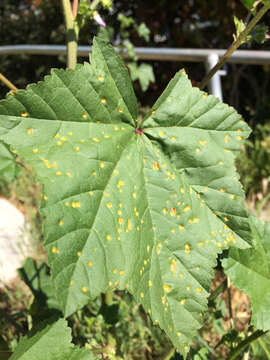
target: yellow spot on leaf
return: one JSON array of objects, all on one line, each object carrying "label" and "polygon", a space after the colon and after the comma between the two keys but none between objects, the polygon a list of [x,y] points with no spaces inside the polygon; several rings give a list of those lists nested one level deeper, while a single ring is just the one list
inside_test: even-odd
[{"label": "yellow spot on leaf", "polygon": [[176,214],[176,208],[171,208],[170,211],[170,215],[173,216]]},{"label": "yellow spot on leaf", "polygon": [[75,149],[76,151],[80,151],[80,147],[76,147]]},{"label": "yellow spot on leaf", "polygon": [[171,291],[171,286],[167,285],[165,285],[164,284],[163,289],[167,292]]},{"label": "yellow spot on leaf", "polygon": [[184,226],[183,225],[180,225],[178,226],[179,230],[182,230],[180,231],[184,230]]},{"label": "yellow spot on leaf", "polygon": [[34,153],[38,153],[40,151],[36,148],[34,149],[33,150]]},{"label": "yellow spot on leaf", "polygon": [[59,226],[62,226],[63,225],[63,221],[61,219],[59,222]]},{"label": "yellow spot on leaf", "polygon": [[165,136],[165,135],[163,131],[160,131],[159,134],[161,136]]},{"label": "yellow spot on leaf", "polygon": [[112,203],[108,202],[110,203],[107,203],[107,207],[110,208],[112,207]]},{"label": "yellow spot on leaf", "polygon": [[186,287],[187,292],[188,290],[189,292],[191,288],[188,284]]},{"label": "yellow spot on leaf", "polygon": [[86,293],[87,292],[87,288],[86,287],[82,287],[82,292]]},{"label": "yellow spot on leaf", "polygon": [[71,173],[67,172],[66,175],[68,177],[72,177]]},{"label": "yellow spot on leaf", "polygon": [[88,266],[92,267],[93,265],[93,264],[90,260],[88,263]]},{"label": "yellow spot on leaf", "polygon": [[100,164],[100,168],[104,168],[104,162],[101,161]]},{"label": "yellow spot on leaf", "polygon": [[106,98],[102,98],[101,101],[102,104],[106,104],[107,101]]},{"label": "yellow spot on leaf", "polygon": [[124,112],[123,111],[123,108],[119,108],[118,111],[120,113]]},{"label": "yellow spot on leaf", "polygon": [[196,152],[199,153],[201,151],[199,147],[197,149],[196,147]]},{"label": "yellow spot on leaf", "polygon": [[189,244],[185,244],[185,253],[188,254],[190,253],[190,245]]},{"label": "yellow spot on leaf", "polygon": [[181,305],[184,305],[186,301],[186,299],[182,299],[180,302]]},{"label": "yellow spot on leaf", "polygon": [[190,206],[186,206],[184,209],[184,212],[186,212],[190,210]]},{"label": "yellow spot on leaf", "polygon": [[229,139],[227,135],[224,137],[225,144],[226,143],[228,143]]},{"label": "yellow spot on leaf", "polygon": [[148,282],[149,289],[152,285],[152,283],[150,279]]},{"label": "yellow spot on leaf", "polygon": [[99,142],[100,140],[99,139],[95,137],[96,138],[93,138],[94,143],[95,142]]},{"label": "yellow spot on leaf", "polygon": [[44,200],[48,200],[48,197],[44,194],[43,196]]},{"label": "yellow spot on leaf", "polygon": [[158,162],[154,162],[152,166],[154,170],[160,170],[160,166]]},{"label": "yellow spot on leaf", "polygon": [[51,250],[53,252],[51,253],[58,254],[59,252],[59,251],[54,245]]},{"label": "yellow spot on leaf", "polygon": [[106,240],[109,241],[111,240],[111,236],[110,235],[106,235]]},{"label": "yellow spot on leaf", "polygon": [[142,291],[140,294],[141,299],[142,298],[144,298],[144,293]]},{"label": "yellow spot on leaf", "polygon": [[21,115],[23,117],[27,117],[28,115],[28,113],[26,112],[22,112]]},{"label": "yellow spot on leaf", "polygon": [[220,191],[224,193],[227,191],[223,188],[221,188]]}]

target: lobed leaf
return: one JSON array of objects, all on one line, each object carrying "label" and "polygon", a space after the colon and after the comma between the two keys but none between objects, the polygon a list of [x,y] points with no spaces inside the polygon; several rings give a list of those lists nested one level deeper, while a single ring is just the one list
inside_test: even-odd
[{"label": "lobed leaf", "polygon": [[229,258],[222,261],[225,272],[231,279],[236,287],[244,291],[250,298],[252,314],[251,319],[251,323],[258,329],[265,331],[270,329],[270,254],[270,224],[265,222],[265,223],[254,217],[250,217],[250,222],[253,238],[253,247],[245,250],[231,249],[229,253]]},{"label": "lobed leaf", "polygon": [[25,360],[64,360],[68,359],[73,360],[94,360],[97,358],[88,350],[74,346],[71,342],[71,329],[67,327],[67,323],[64,319],[60,319],[55,322],[44,327],[43,323],[41,326],[40,331],[32,334],[31,333],[22,338],[19,343],[10,359],[11,360],[18,360],[16,359]]},{"label": "lobed leaf", "polygon": [[183,71],[178,72],[142,123],[137,123],[137,106],[129,77],[111,47],[99,39],[95,39],[90,63],[79,66],[74,70],[53,70],[45,81],[12,95],[0,104],[0,137],[7,143],[34,168],[44,191],[42,211],[45,216],[44,228],[45,244],[59,302],[66,317],[101,293],[113,288],[127,289],[169,336],[173,343],[182,354],[186,354],[196,330],[201,326],[203,313],[207,308],[207,302],[217,254],[231,245],[243,248],[249,247],[249,227],[243,201],[244,195],[233,164],[234,156],[249,133],[249,129],[235,110],[193,87]]}]

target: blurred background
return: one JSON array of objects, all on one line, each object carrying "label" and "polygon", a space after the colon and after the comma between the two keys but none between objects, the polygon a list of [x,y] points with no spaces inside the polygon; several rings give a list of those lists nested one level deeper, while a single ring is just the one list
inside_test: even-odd
[{"label": "blurred background", "polygon": [[[134,52],[134,47],[217,49],[228,49],[236,32],[233,16],[245,20],[249,13],[240,0],[219,1],[215,0],[100,0],[97,13],[89,12],[89,1],[82,0],[78,19],[80,26],[79,45],[91,45],[93,36],[98,35],[110,41],[121,50],[125,50],[129,54],[126,60],[140,105],[142,114],[151,106],[164,89],[169,81],[180,68],[185,69],[195,87],[202,79],[206,72],[204,63],[153,61],[139,61]],[[270,62],[266,65],[225,64],[226,76],[222,77],[223,100],[239,112],[254,131],[238,155],[236,163],[247,197],[247,206],[255,214],[265,220],[270,220]],[[35,247],[34,258],[43,265],[34,266],[31,262],[25,265],[23,281],[29,286],[29,280],[33,274],[40,276],[47,285],[41,289],[41,284],[27,292],[24,286],[10,283],[0,290],[0,349],[14,349],[20,336],[29,328],[29,317],[42,316],[42,312],[33,296],[48,291],[46,296],[51,297],[47,278],[46,257],[42,248],[41,220],[38,211],[41,195],[40,186],[35,183],[31,169],[20,164],[14,167],[7,149],[0,147],[0,158],[5,159],[5,166],[0,167],[0,196],[12,202],[25,216],[29,225],[27,231]],[[114,308],[99,310],[105,306],[102,297],[68,319],[73,330],[74,342],[81,345],[88,344],[104,353],[110,332],[114,334],[115,346],[124,357],[104,355],[103,359],[169,359],[171,349],[164,334],[150,323],[141,308],[134,303],[128,294],[117,292],[114,296],[119,305]],[[0,46],[26,44],[64,45],[66,37],[64,19],[60,0],[0,0]],[[0,71],[19,88],[25,88],[27,84],[39,81],[54,68],[66,68],[66,56],[16,55],[0,54]],[[203,349],[199,359],[212,359],[211,347],[218,346],[217,355],[225,359],[229,338],[222,338],[229,328],[229,315],[226,309],[227,295],[218,298],[217,293],[210,309],[210,315],[193,349]],[[234,340],[249,328],[249,299],[236,289],[231,293],[234,300],[234,313],[239,314],[234,335]],[[251,359],[270,359],[270,340],[268,336],[263,339],[269,358],[255,341]],[[262,43],[252,41],[241,46],[242,50],[270,50],[270,40],[266,38]],[[214,288],[223,283],[224,277],[221,271],[215,279]],[[0,82],[0,99],[5,97],[8,89]],[[269,11],[263,18],[264,26],[270,26],[270,16]],[[89,59],[79,57],[77,62],[81,63]],[[106,28],[100,25],[101,21],[97,15],[106,23]],[[42,302],[46,310],[47,299]]]}]

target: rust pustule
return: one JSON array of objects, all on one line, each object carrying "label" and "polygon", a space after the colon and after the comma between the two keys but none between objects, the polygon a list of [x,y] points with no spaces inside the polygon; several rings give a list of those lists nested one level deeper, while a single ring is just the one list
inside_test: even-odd
[{"label": "rust pustule", "polygon": [[135,134],[139,134],[141,136],[143,133],[143,129],[141,128],[136,128],[134,132]]}]

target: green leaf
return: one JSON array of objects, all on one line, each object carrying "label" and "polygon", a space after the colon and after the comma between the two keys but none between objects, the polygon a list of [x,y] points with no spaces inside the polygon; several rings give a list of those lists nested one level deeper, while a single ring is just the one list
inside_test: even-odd
[{"label": "green leaf", "polygon": [[149,42],[150,38],[150,31],[148,27],[147,27],[145,23],[141,23],[141,24],[136,26],[136,30],[137,30],[139,36],[143,38],[145,41]]},{"label": "green leaf", "polygon": [[71,342],[71,329],[67,327],[67,322],[63,319],[59,319],[58,321],[45,327],[44,324],[38,332],[32,333],[31,332],[21,339],[13,354],[10,358],[10,360],[64,360],[68,359],[73,360],[94,360],[97,358],[88,350],[74,346]]},{"label": "green leaf", "polygon": [[231,279],[234,285],[245,292],[250,297],[252,313],[251,322],[257,329],[265,331],[270,329],[270,298],[266,294],[270,294],[270,224],[265,222],[265,223],[254,217],[250,217],[250,222],[253,238],[253,247],[249,249],[243,250],[231,249],[229,253],[229,258],[222,261],[225,272]]},{"label": "green leaf", "polygon": [[150,82],[155,82],[155,77],[154,75],[152,66],[148,64],[144,63],[137,65],[135,62],[127,64],[130,70],[130,73],[132,81],[140,80],[139,81],[140,85],[143,91],[145,91],[148,89]]},{"label": "green leaf", "polygon": [[58,305],[55,299],[55,292],[52,280],[48,270],[48,266],[44,263],[40,263],[36,262],[33,258],[27,258],[24,263],[22,267],[17,270],[21,278],[30,289],[35,297],[35,301],[37,309],[39,320],[41,315],[41,311],[49,309],[57,309]]},{"label": "green leaf", "polygon": [[14,160],[14,156],[9,150],[7,146],[1,142],[0,143],[0,179],[2,179],[6,181],[12,181],[16,176],[19,170],[18,166]]},{"label": "green leaf", "polygon": [[207,308],[207,302],[217,254],[231,245],[243,248],[249,247],[249,226],[244,204],[244,195],[234,167],[234,156],[249,133],[248,127],[234,109],[223,104],[216,98],[193,88],[184,71],[177,73],[142,123],[137,125],[137,105],[126,70],[109,45],[96,38],[90,63],[72,70],[55,70],[39,84],[28,86],[26,91],[20,91],[0,102],[0,122],[0,137],[9,144],[32,166],[44,188],[42,211],[45,216],[44,228],[45,246],[59,303],[67,316],[101,293],[113,288],[126,289],[142,304],[155,323],[165,330],[173,343],[182,354],[186,354],[196,330],[202,325],[202,314]]},{"label": "green leaf", "polygon": [[242,4],[249,10],[250,10],[252,9],[254,4],[256,1],[257,0],[241,0]]}]

